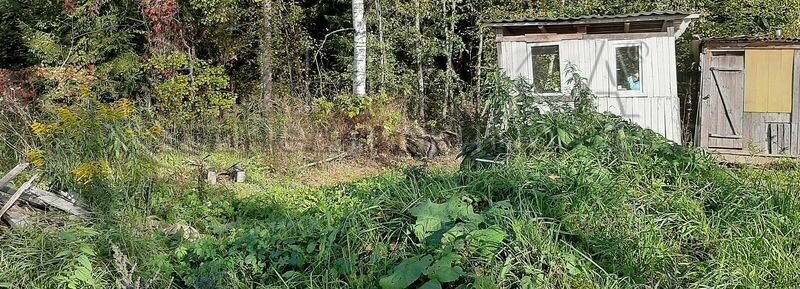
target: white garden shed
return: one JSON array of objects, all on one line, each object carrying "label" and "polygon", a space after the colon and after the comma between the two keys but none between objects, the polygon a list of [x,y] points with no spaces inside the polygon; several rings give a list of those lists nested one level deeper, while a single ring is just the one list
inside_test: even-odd
[{"label": "white garden shed", "polygon": [[698,15],[679,12],[649,12],[623,15],[597,15],[563,18],[504,19],[487,22],[487,26],[495,28],[499,66],[510,77],[529,81],[535,93],[550,96],[566,95],[570,86],[565,71],[567,65],[574,65],[588,81],[589,86],[597,97],[598,111],[610,112],[624,117],[641,126],[652,130],[677,143],[681,143],[681,122],[679,116],[680,101],[678,95],[675,41]]}]

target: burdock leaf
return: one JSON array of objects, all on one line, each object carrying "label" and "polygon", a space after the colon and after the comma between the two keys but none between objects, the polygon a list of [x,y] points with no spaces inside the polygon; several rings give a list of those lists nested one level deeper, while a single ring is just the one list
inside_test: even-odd
[{"label": "burdock leaf", "polygon": [[383,289],[401,289],[406,288],[413,283],[418,280],[427,267],[432,263],[433,259],[429,254],[424,256],[417,256],[406,259],[394,268],[391,274],[380,279],[379,284]]}]

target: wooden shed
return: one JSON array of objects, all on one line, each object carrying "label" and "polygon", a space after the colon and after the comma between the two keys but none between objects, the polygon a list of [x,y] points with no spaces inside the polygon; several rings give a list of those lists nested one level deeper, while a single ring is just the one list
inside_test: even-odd
[{"label": "wooden shed", "polygon": [[759,156],[800,156],[800,82],[800,39],[791,39],[780,37],[741,37],[705,39],[700,44],[701,82],[698,106],[698,116],[695,131],[696,144],[715,153],[732,156],[738,155]]},{"label": "wooden shed", "polygon": [[487,22],[487,26],[495,29],[500,69],[511,77],[530,81],[536,94],[555,96],[568,94],[569,86],[565,68],[573,64],[588,80],[588,84],[597,97],[597,107],[602,112],[610,112],[624,117],[641,126],[652,130],[677,143],[681,143],[681,128],[677,82],[675,41],[698,15],[676,12],[650,12],[624,15],[595,15],[565,18],[506,19]]}]

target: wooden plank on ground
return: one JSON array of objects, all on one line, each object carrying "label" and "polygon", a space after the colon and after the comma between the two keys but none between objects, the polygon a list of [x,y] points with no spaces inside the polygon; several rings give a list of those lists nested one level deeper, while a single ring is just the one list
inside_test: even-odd
[{"label": "wooden plank on ground", "polygon": [[0,217],[2,217],[5,212],[17,201],[22,194],[23,192],[27,191],[31,187],[33,183],[39,175],[35,175],[32,177],[25,183],[14,193],[0,210]]},{"label": "wooden plank on ground", "polygon": [[2,217],[3,220],[12,228],[17,228],[27,223],[28,215],[26,211],[22,208],[17,205],[13,205],[15,206],[10,207]]},{"label": "wooden plank on ground", "polygon": [[[45,205],[56,208],[82,218],[89,216],[90,212],[79,206],[72,203],[53,193],[39,189],[35,187],[31,187],[26,193],[22,195],[21,199],[29,202],[35,205],[44,207]],[[0,191],[7,192],[15,191],[14,188],[7,186],[0,188]]]},{"label": "wooden plank on ground", "polygon": [[33,187],[27,192],[37,199],[48,205],[56,208],[76,216],[83,218],[88,217],[90,211],[88,211],[73,203],[72,203],[53,193]]},{"label": "wooden plank on ground", "polygon": [[27,163],[21,163],[16,166],[10,171],[0,179],[0,188],[1,188],[7,185],[12,180],[29,166],[29,163],[25,162]]},{"label": "wooden plank on ground", "polygon": [[[27,203],[27,204],[36,208],[42,209],[46,209],[46,205],[44,203],[27,193],[23,193],[18,201],[23,201]],[[17,190],[11,187],[6,186],[1,188],[0,189],[0,203],[6,203],[10,197],[9,193],[13,193]]]}]

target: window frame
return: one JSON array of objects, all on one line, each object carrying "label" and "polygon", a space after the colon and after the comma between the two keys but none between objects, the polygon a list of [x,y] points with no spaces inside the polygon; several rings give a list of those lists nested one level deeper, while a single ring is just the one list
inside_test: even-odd
[{"label": "window frame", "polygon": [[[611,62],[613,66],[613,83],[614,87],[613,91],[615,91],[618,97],[647,97],[645,90],[647,83],[645,79],[644,62],[646,61],[644,52],[645,42],[638,40],[619,40],[615,41],[611,41]],[[639,57],[640,88],[639,90],[620,90],[618,87],[617,49],[622,47],[638,47]]]},{"label": "window frame", "polygon": [[560,42],[539,42],[535,43],[527,43],[527,50],[529,61],[528,60],[529,66],[531,89],[535,89],[534,68],[533,53],[532,49],[535,47],[539,47],[556,46],[558,53],[559,65],[558,69],[559,75],[559,92],[546,92],[540,93],[534,91],[534,94],[541,96],[562,96],[566,95],[564,92],[564,78],[560,45]]}]

